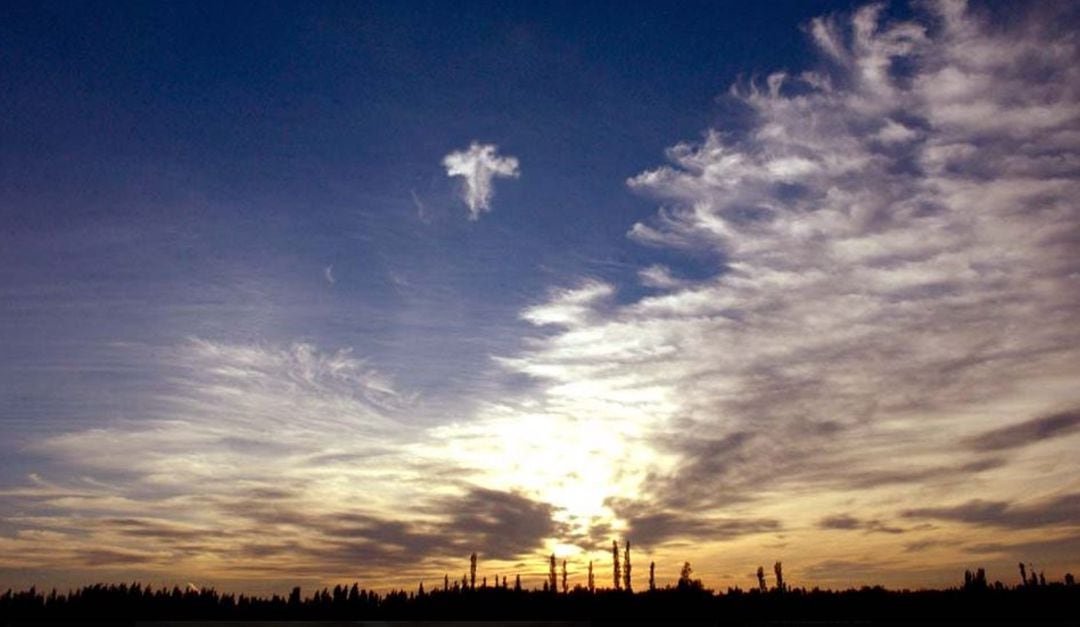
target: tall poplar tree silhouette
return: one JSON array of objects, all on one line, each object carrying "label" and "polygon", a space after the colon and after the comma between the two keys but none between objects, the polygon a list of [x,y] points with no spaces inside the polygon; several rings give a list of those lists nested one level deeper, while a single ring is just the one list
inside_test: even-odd
[{"label": "tall poplar tree silhouette", "polygon": [[630,551],[631,549],[630,541],[626,540],[625,546],[623,570],[624,584],[624,589],[629,592],[632,592],[631,567]]},{"label": "tall poplar tree silhouette", "polygon": [[613,569],[613,581],[615,590],[620,590],[621,583],[620,580],[620,558],[617,543],[617,541],[613,540],[612,545]]},{"label": "tall poplar tree silhouette", "polygon": [[553,593],[557,592],[556,560],[554,552],[550,557],[548,588]]},{"label": "tall poplar tree silhouette", "polygon": [[650,561],[649,578],[649,590],[654,592],[656,588],[655,583],[655,561]]},{"label": "tall poplar tree silhouette", "polygon": [[590,560],[588,566],[588,571],[587,586],[590,593],[595,593],[595,583],[593,569],[593,562],[594,561]]},{"label": "tall poplar tree silhouette", "polygon": [[767,586],[763,567],[759,566],[757,569],[758,588],[760,592],[767,592]]},{"label": "tall poplar tree silhouette", "polygon": [[475,589],[476,578],[477,562],[477,555],[475,552],[470,555],[470,589]]},{"label": "tall poplar tree silhouette", "polygon": [[567,561],[564,559],[562,562],[562,590],[564,594],[568,592],[568,582],[567,565]]},{"label": "tall poplar tree silhouette", "polygon": [[782,568],[782,564],[779,560],[774,565],[774,571],[776,578],[776,589],[782,593],[785,589],[785,585],[783,579]]}]

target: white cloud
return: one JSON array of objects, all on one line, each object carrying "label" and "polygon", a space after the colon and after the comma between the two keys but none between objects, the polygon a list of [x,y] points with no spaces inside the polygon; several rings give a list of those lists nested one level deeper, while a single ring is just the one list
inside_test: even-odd
[{"label": "white cloud", "polygon": [[520,174],[518,159],[512,156],[499,156],[495,145],[473,142],[467,150],[450,152],[442,161],[449,177],[459,177],[463,178],[462,197],[468,206],[470,220],[477,220],[481,213],[491,210],[490,203],[494,194],[493,179],[497,177],[517,178]]},{"label": "white cloud", "polygon": [[641,282],[644,286],[660,289],[669,289],[683,287],[689,283],[685,280],[674,277],[669,267],[659,264],[655,264],[639,271],[638,275]]},{"label": "white cloud", "polygon": [[546,303],[529,308],[522,312],[522,318],[534,324],[572,326],[584,323],[594,312],[596,305],[614,294],[614,289],[611,285],[597,281],[591,280],[574,289],[554,290]]},{"label": "white cloud", "polygon": [[[712,253],[725,260],[724,270],[710,279],[681,284],[661,265],[641,270],[642,282],[666,290],[627,304],[560,293],[523,315],[538,325],[560,324],[557,332],[530,339],[526,350],[502,363],[536,379],[543,389],[536,410],[563,416],[615,417],[640,442],[654,443],[624,470],[650,479],[632,488],[613,485],[607,498],[636,496],[645,511],[737,511],[749,500],[755,512],[820,513],[824,501],[901,502],[915,494],[945,502],[977,494],[1003,500],[1032,497],[1030,479],[1038,475],[1040,493],[1068,490],[1078,467],[1065,446],[1046,443],[1042,458],[992,459],[954,445],[963,436],[1080,404],[1074,383],[1080,376],[1080,202],[1080,72],[1075,41],[1041,22],[1001,31],[945,3],[919,22],[883,22],[876,8],[861,9],[850,21],[814,21],[810,30],[828,62],[787,95],[782,75],[732,90],[756,115],[756,124],[738,137],[713,129],[698,143],[680,143],[667,151],[671,164],[633,176],[629,187],[664,201],[664,209],[630,229],[629,236],[647,245]],[[1037,463],[1057,469],[1052,476],[1038,474]]]},{"label": "white cloud", "polygon": [[330,285],[334,285],[336,282],[333,272],[333,265],[329,265],[324,268],[324,278]]}]

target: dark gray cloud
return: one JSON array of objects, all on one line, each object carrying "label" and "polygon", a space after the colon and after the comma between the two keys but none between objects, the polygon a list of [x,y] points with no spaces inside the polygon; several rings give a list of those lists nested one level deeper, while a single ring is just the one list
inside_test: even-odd
[{"label": "dark gray cloud", "polygon": [[965,548],[971,552],[981,554],[998,554],[1017,561],[1057,562],[1063,559],[1071,559],[1080,554],[1080,534],[1073,534],[1060,537],[1020,542],[996,542],[971,545]]},{"label": "dark gray cloud", "polygon": [[849,530],[861,528],[862,521],[855,517],[843,514],[826,517],[820,520],[818,524],[819,528],[826,529],[830,529]]},{"label": "dark gray cloud", "polygon": [[100,567],[105,566],[126,566],[152,563],[159,560],[157,556],[110,549],[76,550],[75,559],[79,562],[88,566]]},{"label": "dark gray cloud", "polygon": [[[321,562],[343,565],[360,561],[391,566],[423,563],[427,559],[462,556],[475,551],[490,559],[511,559],[528,554],[541,546],[546,538],[562,536],[564,529],[552,519],[554,509],[551,505],[533,500],[520,494],[472,487],[459,497],[448,497],[402,509],[399,518],[393,519],[358,511],[313,514],[300,510],[300,505],[290,499],[238,502],[225,505],[226,512],[251,520],[259,528],[288,527],[294,532],[313,537],[316,541],[301,545],[300,553]],[[249,555],[253,551],[276,555],[294,547],[256,544],[247,547]],[[435,518],[432,520],[418,519],[417,514]]]},{"label": "dark gray cloud", "polygon": [[1080,408],[1036,418],[1011,426],[989,431],[968,441],[971,448],[981,451],[996,451],[1022,447],[1037,442],[1074,433],[1080,430]]},{"label": "dark gray cloud", "polygon": [[508,559],[525,554],[540,547],[546,538],[562,536],[564,531],[552,518],[555,509],[550,505],[532,500],[520,494],[486,489],[473,488],[462,498],[446,498],[436,506],[449,515],[449,520],[444,527],[445,532],[452,533],[473,541],[475,550],[481,551],[489,558]]},{"label": "dark gray cloud", "polygon": [[838,514],[836,515],[831,515],[821,519],[818,524],[818,528],[829,530],[862,530],[868,533],[883,533],[896,534],[905,533],[904,529],[889,525],[877,519],[865,520],[858,518],[848,514]]},{"label": "dark gray cloud", "polygon": [[628,519],[627,535],[635,542],[646,545],[657,545],[669,540],[727,541],[746,535],[778,531],[782,528],[780,521],[768,518],[746,518],[699,517],[692,514],[680,514],[668,512],[660,512]]},{"label": "dark gray cloud", "polygon": [[783,527],[779,520],[761,517],[714,516],[663,509],[663,505],[647,501],[635,501],[612,499],[607,503],[627,524],[626,537],[639,546],[654,546],[673,541],[725,541],[747,535],[780,531]]},{"label": "dark gray cloud", "polygon": [[943,540],[925,539],[904,544],[904,551],[910,553],[914,553],[923,551],[946,544]]},{"label": "dark gray cloud", "polygon": [[962,522],[976,525],[1012,528],[1027,528],[1066,525],[1074,526],[1080,523],[1080,493],[1073,493],[1043,502],[1029,505],[1016,505],[1001,501],[972,500],[960,505],[948,507],[908,509],[901,514],[906,518],[924,518]]}]

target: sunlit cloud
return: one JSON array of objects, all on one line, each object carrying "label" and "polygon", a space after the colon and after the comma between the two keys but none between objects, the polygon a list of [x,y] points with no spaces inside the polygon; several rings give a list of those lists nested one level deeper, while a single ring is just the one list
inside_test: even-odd
[{"label": "sunlit cloud", "polygon": [[482,213],[490,211],[494,190],[493,182],[495,177],[516,178],[520,175],[518,159],[512,156],[499,156],[495,145],[473,142],[468,149],[449,153],[443,160],[443,164],[449,177],[462,177],[462,198],[469,207],[469,220],[477,220]]},{"label": "sunlit cloud", "polygon": [[[916,22],[886,21],[877,5],[859,10],[850,20],[816,19],[809,29],[824,58],[821,69],[794,77],[783,73],[734,86],[730,95],[754,112],[755,124],[737,134],[711,129],[701,141],[681,143],[668,150],[669,164],[629,178],[630,188],[665,202],[654,218],[633,225],[628,236],[646,245],[714,255],[723,262],[715,276],[688,284],[661,265],[642,269],[641,282],[664,291],[623,305],[610,301],[616,286],[595,282],[555,293],[522,315],[551,333],[532,338],[526,351],[501,362],[541,383],[540,410],[573,416],[616,416],[626,438],[645,447],[622,467],[641,483],[607,488],[614,528],[636,529],[662,543],[698,538],[702,515],[785,520],[784,527],[817,528],[827,503],[853,503],[851,518],[825,518],[829,531],[870,532],[885,553],[904,552],[886,539],[904,530],[902,503],[918,494],[943,502],[965,502],[973,488],[1010,502],[1053,493],[1067,486],[1072,415],[1054,413],[1077,399],[1073,384],[1080,372],[1077,273],[1079,108],[1074,44],[1037,23],[1007,32],[990,31],[977,17],[944,3]],[[1034,487],[1020,478],[1034,461],[1032,449],[1006,458],[988,455],[1012,448],[997,442],[1014,434],[1060,471]],[[740,530],[769,531],[769,525],[740,525]]]}]

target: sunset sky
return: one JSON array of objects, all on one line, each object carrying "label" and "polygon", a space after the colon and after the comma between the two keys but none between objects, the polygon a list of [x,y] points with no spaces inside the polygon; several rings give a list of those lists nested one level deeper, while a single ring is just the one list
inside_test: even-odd
[{"label": "sunset sky", "polygon": [[966,568],[986,567],[989,579],[1014,584],[1021,559],[1055,580],[1080,569],[1080,11],[1075,2],[681,2],[19,2],[0,5],[0,589],[136,580],[261,593],[355,581],[377,590],[460,578],[475,550],[481,576],[522,574],[525,586],[540,586],[550,553],[567,560],[573,586],[595,559],[598,584],[611,585],[611,540],[632,541],[635,588],[643,588],[653,559],[659,585],[673,583],[686,559],[708,587],[754,586],[756,567],[780,560],[792,586],[955,586]]}]

